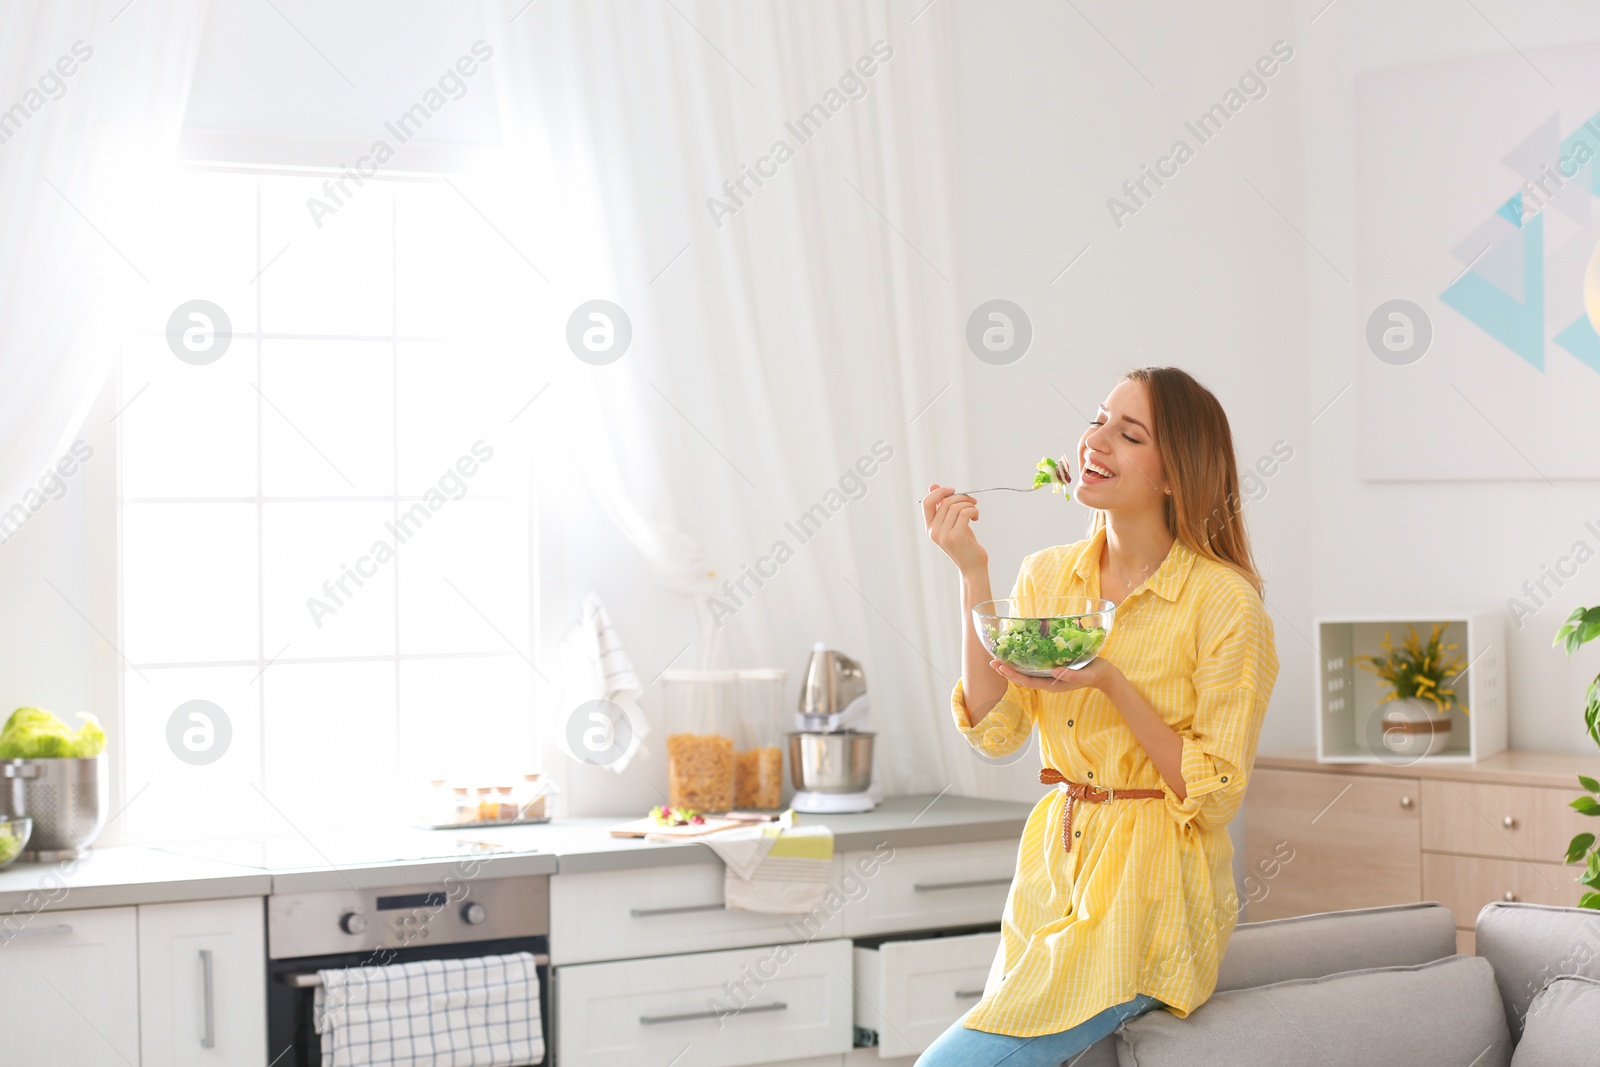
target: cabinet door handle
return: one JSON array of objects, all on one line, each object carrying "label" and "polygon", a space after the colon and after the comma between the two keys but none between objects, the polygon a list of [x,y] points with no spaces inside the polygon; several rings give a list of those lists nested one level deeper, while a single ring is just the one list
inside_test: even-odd
[{"label": "cabinet door handle", "polygon": [[1517,898],[1515,892],[1508,890],[1503,895],[1503,899],[1507,902],[1515,902]]},{"label": "cabinet door handle", "polygon": [[742,1014],[746,1013],[780,1011],[787,1009],[787,1004],[782,1002],[774,1002],[766,1004],[752,1005],[728,1011],[709,1011],[659,1016],[639,1016],[639,1023],[643,1025],[652,1025],[709,1018],[720,1018],[728,1014]]},{"label": "cabinet door handle", "polygon": [[983,994],[983,989],[976,989],[974,990],[959,990],[955,991],[954,996],[958,999],[980,998]]},{"label": "cabinet door handle", "polygon": [[200,1040],[200,1047],[209,1049],[215,1046],[215,1023],[213,955],[210,949],[200,949],[199,954],[202,982],[202,1020]]},{"label": "cabinet door handle", "polygon": [[1413,804],[1413,799],[1409,796],[1402,796],[1400,799],[1400,806],[1404,809],[1410,809]]},{"label": "cabinet door handle", "polygon": [[73,927],[68,924],[57,924],[50,926],[22,929],[11,935],[14,938],[64,936],[70,935],[73,931]]},{"label": "cabinet door handle", "polygon": [[1517,826],[1517,821],[1515,817],[1511,815],[1507,815],[1503,817],[1502,823],[1505,828],[1509,829],[1513,829]]},{"label": "cabinet door handle", "polygon": [[1008,885],[1013,881],[1011,876],[1001,878],[945,883],[925,884],[919,883],[912,886],[914,892],[923,892],[1003,885]]},{"label": "cabinet door handle", "polygon": [[709,911],[718,911],[725,910],[725,905],[721,903],[680,906],[644,909],[637,908],[631,909],[629,913],[631,917],[648,917],[662,915]]}]

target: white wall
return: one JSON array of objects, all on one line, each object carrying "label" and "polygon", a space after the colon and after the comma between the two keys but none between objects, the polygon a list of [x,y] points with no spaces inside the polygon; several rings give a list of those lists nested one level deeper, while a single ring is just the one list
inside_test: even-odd
[{"label": "white wall", "polygon": [[[1229,415],[1241,463],[1252,463],[1283,440],[1294,452],[1247,510],[1249,528],[1266,581],[1281,658],[1280,676],[1261,742],[1263,749],[1309,743],[1310,649],[1299,635],[1310,614],[1311,399],[1303,331],[1307,264],[1300,238],[1247,183],[1252,183],[1293,221],[1304,216],[1297,84],[1305,50],[1286,4],[1265,0],[1214,9],[1164,7],[1157,33],[1146,10],[1079,4],[1100,34],[1069,6],[1023,3],[961,7],[956,35],[958,205],[965,307],[993,297],[1011,298],[1029,312],[1035,327],[1034,350],[1013,367],[991,368],[973,361],[965,395],[940,400],[938,416],[974,420],[974,471],[983,486],[1017,481],[1017,458],[1071,451],[1084,423],[1124,370],[1145,365],[1177,365],[1215,391]],[[1007,592],[1023,554],[1081,537],[1087,512],[1077,506],[1024,497],[984,501],[980,523],[998,596]],[[1280,39],[1295,47],[1295,56],[1267,82],[1267,96],[1246,104],[1212,142],[1202,145],[1184,129]],[[1119,230],[1105,202],[1181,137],[1197,151]],[[1037,795],[1035,769],[1018,769],[1019,796]],[[1090,248],[1065,275],[1057,275],[1087,244]]]},{"label": "white wall", "polygon": [[[1315,611],[1324,615],[1492,608],[1507,613],[1510,744],[1514,747],[1558,751],[1593,751],[1582,721],[1583,690],[1600,666],[1598,650],[1586,649],[1571,665],[1550,644],[1556,628],[1574,605],[1600,602],[1600,574],[1585,569],[1519,629],[1504,605],[1584,535],[1584,522],[1600,520],[1600,497],[1592,482],[1362,483],[1357,468],[1359,416],[1353,387],[1314,426],[1312,582]],[[1357,360],[1371,357],[1362,344],[1360,327],[1368,310],[1357,303],[1355,145],[1353,78],[1361,71],[1509,52],[1502,31],[1522,51],[1600,39],[1591,5],[1570,2],[1533,5],[1484,0],[1481,12],[1444,0],[1423,0],[1398,6],[1377,0],[1342,0],[1315,23],[1315,47],[1306,47],[1302,71],[1305,145],[1309,237],[1353,282],[1346,286],[1310,257],[1306,336],[1312,401],[1321,406],[1356,378]],[[1454,160],[1456,168],[1502,171],[1500,159],[1512,145],[1485,144],[1479,158]],[[1531,71],[1525,83],[1507,85],[1505,92],[1543,96],[1548,90]],[[1418,213],[1428,210],[1427,189],[1404,190]],[[1310,0],[1299,9],[1304,20],[1315,14],[1326,0]],[[1517,432],[1538,434],[1533,424]]]}]

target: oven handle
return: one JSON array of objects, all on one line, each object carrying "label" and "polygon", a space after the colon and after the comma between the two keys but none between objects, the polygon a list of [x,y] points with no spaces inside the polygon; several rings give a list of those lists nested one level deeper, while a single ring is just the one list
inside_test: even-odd
[{"label": "oven handle", "polygon": [[[321,973],[315,972],[307,973],[286,973],[281,976],[282,982],[292,988],[301,989],[317,988],[322,985]],[[551,961],[547,953],[536,953],[533,957],[536,966],[548,966]]]}]

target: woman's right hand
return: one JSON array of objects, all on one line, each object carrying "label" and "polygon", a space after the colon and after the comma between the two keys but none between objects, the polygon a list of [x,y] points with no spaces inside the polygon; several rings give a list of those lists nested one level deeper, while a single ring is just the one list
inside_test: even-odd
[{"label": "woman's right hand", "polygon": [[958,567],[964,574],[980,571],[987,575],[988,557],[970,524],[980,517],[974,497],[934,483],[922,502],[923,512],[928,536]]}]

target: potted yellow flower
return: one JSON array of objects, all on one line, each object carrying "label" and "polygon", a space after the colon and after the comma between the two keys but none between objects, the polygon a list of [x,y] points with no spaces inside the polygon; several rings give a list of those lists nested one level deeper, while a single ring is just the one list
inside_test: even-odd
[{"label": "potted yellow flower", "polygon": [[1459,707],[1464,714],[1469,710],[1458,701],[1454,685],[1467,667],[1457,644],[1443,642],[1443,624],[1435,624],[1426,643],[1421,639],[1414,626],[1408,626],[1409,634],[1402,646],[1396,650],[1387,631],[1380,646],[1383,655],[1353,657],[1359,666],[1374,673],[1391,688],[1391,695],[1383,701],[1383,744],[1394,754],[1419,757],[1435,754],[1447,744],[1451,727],[1450,708]]}]

